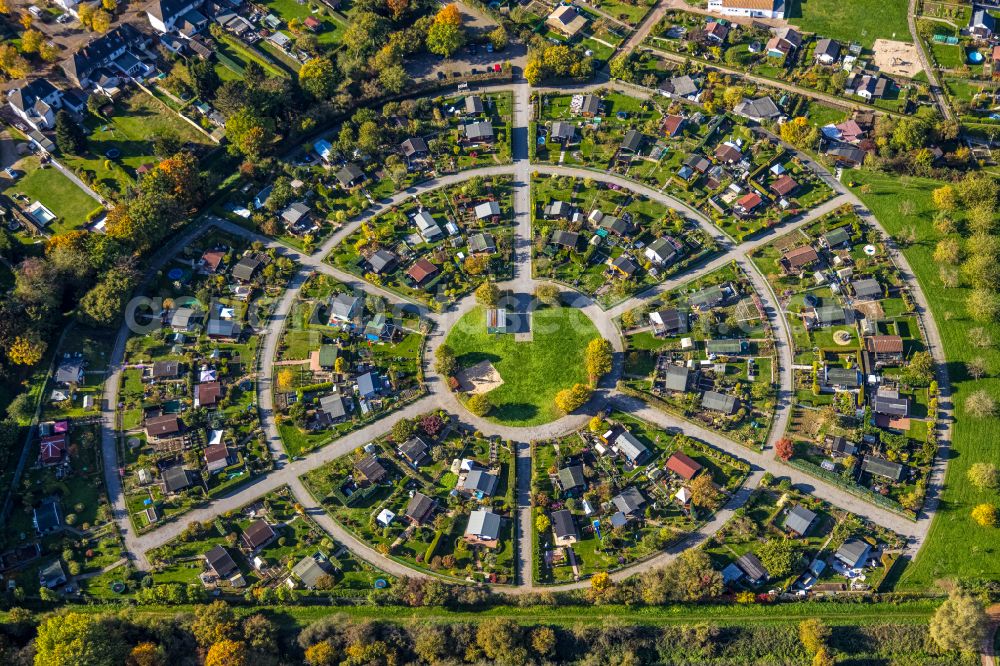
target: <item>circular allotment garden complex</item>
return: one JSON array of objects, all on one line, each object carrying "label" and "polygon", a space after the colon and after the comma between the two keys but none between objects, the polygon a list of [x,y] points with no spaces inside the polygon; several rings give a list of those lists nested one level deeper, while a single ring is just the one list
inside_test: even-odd
[{"label": "circular allotment garden complex", "polygon": [[[159,252],[142,286],[143,295],[164,303],[163,330],[120,330],[109,358],[100,407],[106,428],[96,430],[109,497],[132,565],[162,580],[228,591],[263,588],[361,596],[410,576],[491,585],[504,593],[581,589],[599,572],[618,580],[671,563],[691,546],[734,592],[809,591],[813,585],[878,587],[898,557],[914,557],[930,527],[922,496],[940,485],[944,466],[935,456],[935,395],[936,329],[908,267],[859,200],[821,165],[741,117],[697,114],[604,89],[534,95],[526,83],[514,82],[413,107],[444,126],[431,149],[415,141],[403,185],[346,158],[314,158],[311,146],[276,162],[288,207],[274,211],[246,199],[268,199],[271,182],[247,182],[211,215]],[[449,144],[465,108],[464,137],[503,127],[494,142]],[[250,209],[285,220],[280,227],[246,222]],[[654,157],[641,132],[662,127]],[[84,371],[68,353],[58,375]],[[332,132],[310,145],[341,146]],[[854,417],[862,407],[872,414],[863,426]],[[826,564],[806,576],[809,562]]]}]

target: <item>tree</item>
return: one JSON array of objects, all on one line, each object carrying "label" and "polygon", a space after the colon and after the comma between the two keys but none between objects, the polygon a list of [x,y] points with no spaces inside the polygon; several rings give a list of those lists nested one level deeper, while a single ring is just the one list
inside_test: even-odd
[{"label": "tree", "polygon": [[819,141],[820,136],[818,128],[809,122],[807,118],[799,116],[780,126],[780,135],[782,140],[798,148],[806,149],[815,146]]},{"label": "tree", "polygon": [[487,281],[479,286],[475,292],[477,301],[480,305],[488,307],[494,307],[499,302],[500,296],[500,290],[494,283]]},{"label": "tree", "polygon": [[294,387],[294,371],[290,368],[283,368],[277,373],[276,384],[278,390],[288,392]]},{"label": "tree", "polygon": [[724,587],[721,575],[713,566],[709,555],[700,549],[690,549],[684,551],[678,558],[663,568],[650,570],[642,574],[639,589],[644,602],[651,605],[658,605],[673,601],[695,602],[715,597],[723,593]]},{"label": "tree", "polygon": [[412,421],[405,418],[401,418],[391,427],[391,436],[394,442],[400,444],[411,438],[416,433],[416,424]]},{"label": "tree", "polygon": [[812,661],[812,666],[834,666],[836,662],[828,649],[824,646],[814,654]]},{"label": "tree", "polygon": [[993,415],[996,410],[996,404],[994,398],[984,390],[977,390],[967,397],[964,404],[965,410],[971,415],[976,418],[985,418]]},{"label": "tree", "polygon": [[114,12],[117,8],[117,0],[101,0],[102,8],[109,12]]},{"label": "tree", "polygon": [[38,336],[37,332],[30,332],[22,336],[16,336],[7,353],[10,360],[14,363],[19,365],[32,366],[38,363],[41,359],[47,347],[47,343]]},{"label": "tree", "polygon": [[792,542],[783,538],[773,538],[758,546],[756,553],[772,579],[780,579],[790,574],[796,558],[795,548]]},{"label": "tree", "polygon": [[721,501],[722,497],[719,491],[715,486],[710,473],[703,473],[695,478],[690,484],[691,500],[694,505],[706,508],[713,509],[717,507]]},{"label": "tree", "polygon": [[335,88],[337,81],[336,70],[332,61],[324,56],[306,61],[299,70],[299,84],[304,91],[315,99],[320,100],[329,99]]},{"label": "tree", "polygon": [[611,372],[612,368],[613,354],[613,348],[610,342],[603,338],[595,338],[589,342],[585,354],[585,361],[588,374],[592,385],[596,385],[600,378]]},{"label": "tree", "polygon": [[554,631],[551,627],[543,626],[534,628],[531,632],[531,643],[532,649],[539,657],[549,657],[554,653],[556,645],[556,636]]},{"label": "tree", "polygon": [[101,281],[91,289],[81,298],[78,312],[80,319],[89,325],[99,327],[107,327],[116,322],[124,309],[125,303],[138,279],[138,274],[131,265],[123,264],[107,271]]},{"label": "tree", "polygon": [[[966,299],[966,308],[972,318],[977,321],[982,322],[989,322],[996,321],[1000,315],[1000,295],[988,288],[976,288],[971,291]],[[992,257],[989,261],[993,262]]]},{"label": "tree", "polygon": [[97,9],[94,13],[89,27],[95,32],[104,34],[109,30],[112,20],[110,13],[102,9]]},{"label": "tree", "polygon": [[239,626],[235,615],[230,607],[224,602],[219,599],[210,604],[197,606],[195,610],[195,618],[191,626],[191,630],[199,645],[206,646],[212,646],[223,641],[230,640],[232,636],[236,635]]},{"label": "tree", "polygon": [[503,25],[499,25],[489,33],[487,37],[494,48],[497,51],[503,50],[508,45],[508,35]]},{"label": "tree", "polygon": [[548,532],[551,527],[551,523],[550,519],[547,515],[543,514],[539,514],[535,519],[535,523],[536,531],[540,534],[544,534]]},{"label": "tree", "polygon": [[188,72],[193,86],[198,97],[206,101],[214,100],[217,91],[221,84],[221,80],[212,62],[197,58],[193,58],[188,61]]},{"label": "tree", "polygon": [[257,161],[273,139],[273,124],[268,120],[261,118],[255,110],[246,107],[233,114],[226,122],[226,134],[229,141],[230,153],[241,154],[252,161]]},{"label": "tree", "polygon": [[492,405],[490,400],[486,394],[482,393],[471,396],[467,401],[466,406],[469,410],[471,412],[477,416],[484,417],[491,411]]},{"label": "tree", "polygon": [[977,380],[981,379],[988,371],[987,363],[984,357],[978,356],[966,362],[966,369],[970,376]]},{"label": "tree", "polygon": [[562,390],[557,393],[554,400],[557,408],[568,414],[580,408],[589,400],[592,390],[590,387],[584,384],[576,384],[571,388]]},{"label": "tree", "polygon": [[442,344],[437,349],[435,353],[436,360],[435,363],[435,369],[437,373],[445,377],[449,377],[455,374],[457,367],[457,361],[453,350],[446,344]]},{"label": "tree", "polygon": [[544,283],[537,285],[534,294],[539,301],[549,305],[558,305],[560,298],[560,289],[555,285]]},{"label": "tree", "polygon": [[439,10],[429,28],[426,37],[426,47],[429,52],[446,57],[449,57],[464,45],[466,37],[462,23],[461,13],[456,5],[449,4],[444,6]]},{"label": "tree", "polygon": [[140,643],[132,648],[126,661],[126,666],[167,666],[166,655],[165,651],[162,646],[147,641]]},{"label": "tree", "polygon": [[996,489],[1000,484],[1000,471],[995,464],[986,462],[977,462],[970,467],[967,473],[969,481],[980,490]]},{"label": "tree", "polygon": [[826,642],[829,638],[831,632],[828,626],[818,619],[808,619],[801,621],[798,628],[800,640],[807,653],[814,655],[818,653],[826,647]]},{"label": "tree", "polygon": [[43,36],[41,32],[37,30],[29,29],[24,32],[21,37],[21,49],[23,53],[38,53],[43,42]]},{"label": "tree", "polygon": [[2,44],[0,47],[0,68],[9,78],[14,79],[25,78],[30,69],[29,63],[18,51],[12,44]]},{"label": "tree", "polygon": [[981,603],[966,592],[957,589],[952,591],[930,620],[929,631],[931,637],[941,650],[950,651],[974,652],[979,649],[987,627],[987,619]]},{"label": "tree", "polygon": [[463,264],[463,269],[468,275],[477,276],[483,274],[488,268],[490,260],[489,256],[484,254],[472,254],[467,256]]},{"label": "tree", "polygon": [[935,263],[953,265],[958,264],[961,259],[961,247],[959,241],[953,238],[943,238],[937,244],[933,256]]},{"label": "tree", "polygon": [[55,127],[56,143],[60,151],[66,154],[78,155],[83,153],[86,148],[86,137],[82,129],[73,119],[67,111],[63,109],[56,114],[56,123]]},{"label": "tree", "polygon": [[907,383],[913,386],[927,386],[933,378],[934,362],[932,355],[927,351],[920,351],[913,354],[903,373],[903,380]]},{"label": "tree", "polygon": [[207,654],[204,664],[207,666],[249,666],[250,661],[246,645],[244,643],[229,639],[224,639],[212,645]]},{"label": "tree", "polygon": [[35,664],[39,666],[102,666],[121,663],[125,661],[128,645],[123,639],[115,624],[98,615],[75,613],[71,612],[49,616],[39,627],[35,641]]},{"label": "tree", "polygon": [[998,519],[996,506],[989,503],[983,503],[978,505],[972,510],[971,515],[974,521],[982,527],[996,527]]},{"label": "tree", "polygon": [[334,666],[340,661],[337,658],[336,652],[330,640],[326,639],[312,645],[305,650],[305,659],[307,666]]},{"label": "tree", "polygon": [[522,629],[514,619],[497,617],[481,621],[476,631],[476,643],[487,657],[497,663],[506,664],[522,664],[527,662],[527,652],[522,643]]},{"label": "tree", "polygon": [[958,196],[954,187],[950,185],[945,185],[932,191],[932,196],[935,207],[939,210],[944,211],[952,211],[958,206]]},{"label": "tree", "polygon": [[783,437],[775,442],[775,453],[782,461],[789,461],[794,454],[794,445],[791,439]]},{"label": "tree", "polygon": [[600,415],[596,415],[590,419],[588,426],[590,432],[594,433],[598,433],[602,430],[604,423],[603,419]]}]

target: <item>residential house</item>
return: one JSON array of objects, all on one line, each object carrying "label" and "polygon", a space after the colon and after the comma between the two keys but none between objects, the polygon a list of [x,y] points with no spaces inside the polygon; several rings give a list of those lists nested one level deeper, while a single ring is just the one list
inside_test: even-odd
[{"label": "residential house", "polygon": [[568,5],[560,4],[554,11],[550,13],[545,22],[547,26],[571,39],[581,32],[586,25],[587,21],[586,17],[579,13],[573,5]]},{"label": "residential house", "polygon": [[613,443],[613,448],[626,458],[632,465],[639,465],[645,463],[651,455],[646,446],[627,430],[623,430],[615,439]]},{"label": "residential house", "polygon": [[768,42],[766,46],[766,51],[768,56],[783,60],[794,51],[801,47],[802,41],[802,35],[790,27],[785,27],[778,30],[772,38]]},{"label": "residential house", "polygon": [[310,230],[311,211],[310,207],[303,202],[299,201],[291,204],[282,211],[281,217],[287,228],[295,233],[302,233]]},{"label": "residential house", "polygon": [[702,396],[701,405],[704,410],[716,411],[726,415],[731,415],[735,413],[739,405],[738,397],[714,391],[705,391]]},{"label": "residential house", "polygon": [[206,329],[206,335],[213,340],[236,341],[241,337],[244,329],[243,325],[239,322],[233,319],[222,319],[215,317],[211,317],[208,322]]},{"label": "residential house", "polygon": [[799,504],[795,504],[788,512],[785,518],[784,524],[784,528],[800,537],[804,537],[807,533],[817,518],[817,514]]},{"label": "residential house", "polygon": [[426,442],[419,436],[414,436],[407,440],[399,447],[399,451],[402,456],[412,467],[416,468],[427,463],[429,459],[428,450],[429,448]]},{"label": "residential house", "polygon": [[640,132],[631,128],[627,132],[622,142],[619,147],[619,154],[630,156],[639,154],[645,140],[645,136]]},{"label": "residential house", "polygon": [[419,159],[429,155],[429,149],[426,142],[423,138],[416,137],[409,138],[402,142],[400,148],[404,156],[409,160]]},{"label": "residential house", "polygon": [[661,124],[661,129],[667,138],[673,138],[677,136],[682,132],[685,122],[685,118],[678,115],[667,115]]},{"label": "residential house", "polygon": [[836,305],[828,305],[813,308],[814,317],[816,325],[820,327],[828,327],[847,323],[847,314],[844,308]]},{"label": "residential house", "polygon": [[229,450],[226,444],[220,437],[220,441],[205,448],[203,454],[206,469],[209,474],[225,469],[229,464]]},{"label": "residential house", "polygon": [[[167,33],[182,25],[186,21],[195,24],[197,20],[188,21],[188,15],[202,4],[202,0],[153,0],[146,8],[147,17],[151,26],[159,33]],[[190,19],[198,19],[194,15]]]},{"label": "residential house", "polygon": [[483,509],[471,511],[464,535],[464,539],[470,544],[485,546],[489,548],[496,548],[499,544],[499,540],[501,525],[501,517],[491,511]]},{"label": "residential house", "polygon": [[676,393],[682,393],[686,391],[689,381],[690,373],[687,367],[670,364],[663,368],[661,375],[663,382],[664,390]]},{"label": "residential house", "polygon": [[474,212],[477,220],[488,220],[494,222],[498,221],[501,213],[501,210],[498,202],[494,201],[488,201],[475,205]]},{"label": "residential house", "polygon": [[469,252],[475,254],[493,254],[497,251],[495,239],[491,233],[484,232],[475,234],[469,238],[468,243]]},{"label": "residential house", "polygon": [[559,469],[557,475],[560,488],[563,494],[568,494],[578,491],[583,491],[586,487],[586,482],[583,471],[582,465],[574,464]]},{"label": "residential house", "polygon": [[790,196],[798,187],[798,182],[787,174],[783,174],[770,184],[769,189],[777,196],[783,198]]},{"label": "residential house", "polygon": [[436,265],[424,258],[419,258],[407,272],[408,277],[419,287],[436,276],[439,270]]},{"label": "residential house", "polygon": [[667,470],[675,474],[682,479],[686,481],[692,480],[703,468],[701,464],[682,452],[676,450],[668,459],[665,466]]},{"label": "residential house", "polygon": [[871,455],[865,455],[861,468],[863,472],[888,479],[895,482],[900,482],[906,476],[907,468],[903,465],[899,463],[890,461],[883,458]]},{"label": "residential house", "polygon": [[859,73],[849,77],[845,87],[846,91],[854,94],[869,102],[884,97],[892,81],[878,74]]},{"label": "residential house", "polygon": [[287,584],[291,587],[295,585],[294,581],[298,580],[305,589],[314,590],[320,587],[324,587],[324,581],[328,579],[331,574],[329,561],[319,553],[305,556],[292,568],[290,577]]},{"label": "residential house", "polygon": [[196,384],[194,388],[194,408],[205,407],[215,407],[222,394],[222,383],[217,381]]},{"label": "residential house", "polygon": [[584,117],[593,117],[601,115],[601,99],[592,94],[576,94],[571,98],[570,109],[571,113]]},{"label": "residential house", "polygon": [[377,484],[387,480],[389,473],[374,454],[368,454],[354,464],[355,477],[373,484]]},{"label": "residential house", "polygon": [[264,264],[264,260],[256,254],[248,253],[242,257],[233,268],[231,272],[233,278],[239,282],[246,284],[254,280],[263,268]]},{"label": "residential house", "polygon": [[439,237],[443,234],[442,230],[428,210],[420,210],[411,217],[412,220],[417,228],[420,235],[426,242],[431,242]]},{"label": "residential house", "polygon": [[666,308],[648,313],[649,321],[655,335],[659,336],[668,335],[676,335],[688,332],[688,317],[687,313],[675,308]]},{"label": "residential house", "polygon": [[554,121],[551,125],[549,136],[549,140],[553,142],[558,143],[564,146],[574,142],[576,138],[576,127],[571,123],[563,121]]},{"label": "residential house", "polygon": [[353,322],[359,318],[363,310],[364,304],[361,298],[348,294],[340,293],[332,297],[328,305],[329,319],[331,324],[336,322],[345,323]]},{"label": "residential house", "polygon": [[319,411],[322,415],[321,419],[324,425],[331,425],[341,421],[347,417],[347,409],[342,395],[338,393],[331,393],[321,397],[319,401]]},{"label": "residential house", "polygon": [[821,238],[826,247],[833,249],[847,244],[850,240],[850,234],[846,227],[838,227],[824,234]]},{"label": "residential house", "polygon": [[206,564],[211,572],[221,579],[227,578],[231,575],[238,572],[238,567],[226,548],[220,545],[208,551],[204,556]]},{"label": "residential house", "polygon": [[665,96],[681,98],[696,101],[700,93],[700,89],[698,84],[690,75],[683,75],[667,79],[659,85],[659,89]]},{"label": "residential house", "polygon": [[638,271],[638,267],[635,263],[628,255],[621,254],[609,263],[614,274],[626,279],[632,277]]},{"label": "residential house", "polygon": [[736,164],[742,159],[742,152],[738,146],[730,141],[726,141],[718,145],[714,152],[715,159],[720,162],[728,164]]},{"label": "residential house", "polygon": [[876,414],[884,415],[896,418],[906,418],[909,413],[909,399],[904,396],[900,396],[898,389],[884,387],[880,387],[876,392],[871,401],[872,412]]},{"label": "residential house", "polygon": [[815,60],[824,65],[831,65],[835,63],[839,60],[841,48],[839,43],[832,39],[824,38],[817,40],[814,50],[813,56]]},{"label": "residential house", "polygon": [[189,306],[182,306],[170,313],[170,325],[173,330],[177,332],[191,332],[195,330],[200,322],[202,317],[202,313]]},{"label": "residential house", "polygon": [[784,273],[794,275],[801,274],[803,270],[815,262],[819,260],[819,256],[815,249],[809,245],[804,245],[788,251],[783,255],[779,262]]},{"label": "residential house", "polygon": [[861,539],[854,537],[845,541],[835,554],[836,559],[840,560],[847,568],[852,569],[863,567],[867,561],[871,550],[871,546]]},{"label": "residential house", "polygon": [[575,232],[571,232],[559,229],[558,229],[553,232],[550,242],[554,245],[566,248],[572,250],[576,250],[579,240],[579,234]]},{"label": "residential house", "polygon": [[709,12],[727,16],[772,19],[783,19],[786,3],[782,0],[709,0],[707,7]]},{"label": "residential house", "polygon": [[629,486],[622,491],[612,499],[614,506],[627,517],[634,517],[639,515],[646,501],[641,492],[633,486]]},{"label": "residential house", "polygon": [[45,466],[57,465],[63,462],[67,455],[67,437],[65,432],[41,437],[39,444],[39,462]]},{"label": "residential house", "polygon": [[737,566],[744,572],[749,582],[753,585],[758,585],[768,580],[769,576],[769,572],[758,557],[752,552],[747,552],[740,556],[736,561]]},{"label": "residential house", "polygon": [[820,379],[820,383],[823,388],[835,390],[845,390],[850,391],[857,390],[862,384],[862,376],[860,372],[857,368],[848,368],[827,365],[823,368]]},{"label": "residential house", "polygon": [[68,577],[60,559],[57,558],[48,564],[39,569],[39,583],[41,587],[51,590],[56,588],[68,582]]},{"label": "residential house", "polygon": [[737,200],[733,209],[736,215],[740,217],[746,217],[751,216],[754,212],[763,202],[762,196],[755,192],[749,192],[741,197]]},{"label": "residential house", "polygon": [[352,189],[362,184],[366,180],[366,176],[360,166],[353,162],[349,162],[337,171],[335,176],[343,189],[348,190]]},{"label": "residential house", "polygon": [[265,519],[257,519],[250,524],[241,534],[241,539],[245,547],[252,553],[264,547],[276,538],[276,533],[271,525]]},{"label": "residential house", "polygon": [[56,383],[65,386],[75,386],[83,383],[84,379],[84,361],[82,356],[75,356],[62,359],[56,369],[55,378]]},{"label": "residential house", "polygon": [[484,113],[484,105],[481,97],[477,95],[470,95],[465,97],[465,113],[471,115],[480,115]]},{"label": "residential house", "polygon": [[562,509],[551,514],[551,521],[554,538],[554,542],[556,546],[569,546],[575,543],[579,540],[579,536],[572,513],[568,510]]},{"label": "residential house", "polygon": [[161,479],[163,484],[165,494],[175,494],[191,486],[191,480],[188,471],[181,465],[176,465],[166,469],[161,472]]},{"label": "residential house", "polygon": [[492,144],[495,140],[494,130],[491,121],[480,121],[463,125],[460,128],[461,142],[467,145],[473,145]]},{"label": "residential house", "polygon": [[777,121],[782,115],[781,111],[770,97],[762,97],[757,99],[745,98],[734,107],[734,113],[743,117],[759,122],[770,122]]},{"label": "residential house", "polygon": [[36,507],[32,511],[32,522],[37,534],[41,536],[61,529],[63,520],[58,500],[54,498],[49,498],[44,500]]},{"label": "residential house", "polygon": [[436,505],[436,501],[420,492],[414,492],[405,510],[405,516],[415,525],[421,525],[429,521],[433,514]]},{"label": "residential house", "polygon": [[721,45],[724,44],[729,31],[729,26],[718,21],[713,20],[707,23],[704,31],[705,37],[707,40],[717,45]]},{"label": "residential house", "polygon": [[710,286],[689,295],[688,300],[689,305],[699,311],[705,311],[724,305],[736,297],[736,293],[735,288],[732,283],[725,283],[723,284]]},{"label": "residential house", "polygon": [[39,77],[34,79],[25,85],[18,88],[11,88],[7,94],[8,104],[15,114],[31,127],[39,131],[53,128],[55,124],[55,114],[62,106],[62,92],[53,85],[48,79]]},{"label": "residential house", "polygon": [[823,443],[823,447],[833,458],[844,458],[850,456],[854,456],[857,451],[857,447],[843,436],[825,435]]},{"label": "residential house", "polygon": [[370,371],[359,376],[356,381],[358,394],[361,398],[368,399],[372,399],[382,392],[382,380],[376,375]]},{"label": "residential house", "polygon": [[654,264],[662,266],[672,263],[679,256],[681,247],[679,242],[669,236],[665,236],[656,239],[647,246],[644,251],[645,257]]},{"label": "residential house", "polygon": [[173,438],[181,433],[181,422],[176,414],[165,414],[158,416],[145,419],[145,434],[150,441],[156,441]]},{"label": "residential house", "polygon": [[63,61],[61,67],[69,80],[75,85],[87,89],[95,72],[110,65],[130,48],[140,48],[148,41],[145,36],[129,23],[123,23],[103,35],[93,39]]},{"label": "residential house", "polygon": [[978,40],[991,40],[997,29],[996,22],[996,18],[988,11],[986,7],[974,5],[968,26],[968,33],[977,38]]},{"label": "residential house", "polygon": [[456,489],[468,496],[478,497],[479,499],[492,497],[495,492],[499,480],[496,475],[477,466],[473,469],[469,470],[457,485]]},{"label": "residential house", "polygon": [[745,339],[712,339],[705,341],[705,349],[710,358],[718,356],[734,356],[746,354],[750,351],[749,342]]},{"label": "residential house", "polygon": [[575,206],[559,200],[553,200],[543,208],[543,217],[546,219],[570,219],[576,211]]},{"label": "residential house", "polygon": [[877,335],[865,337],[865,349],[874,359],[876,366],[895,365],[901,364],[904,360],[904,347],[902,338],[897,335]]},{"label": "residential house", "polygon": [[874,278],[866,278],[851,282],[851,287],[857,300],[879,300],[885,295],[882,286]]},{"label": "residential house", "polygon": [[389,251],[384,249],[379,249],[367,259],[371,272],[380,275],[389,272],[395,268],[397,261],[396,255]]},{"label": "residential house", "polygon": [[845,145],[834,145],[827,149],[826,154],[830,156],[838,166],[847,167],[855,167],[863,164],[867,152],[855,146]]}]

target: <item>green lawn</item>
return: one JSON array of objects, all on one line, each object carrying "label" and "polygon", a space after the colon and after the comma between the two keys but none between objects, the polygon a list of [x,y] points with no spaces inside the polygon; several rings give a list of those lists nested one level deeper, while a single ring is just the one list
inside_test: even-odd
[{"label": "green lawn", "polygon": [[56,234],[78,229],[84,224],[89,213],[100,207],[100,204],[54,167],[40,168],[39,158],[30,155],[14,165],[16,169],[26,172],[25,176],[16,181],[12,181],[4,175],[0,177],[0,182],[4,186],[3,193],[9,196],[22,192],[32,200],[22,204],[28,205],[38,200],[56,215],[57,219],[49,225],[49,229]]},{"label": "green lawn", "polygon": [[[339,43],[347,27],[346,23],[341,18],[334,15],[321,4],[317,6],[324,8],[315,14],[310,9],[317,3],[301,3],[294,0],[268,0],[262,4],[286,22],[295,19],[303,20],[310,16],[321,22],[320,28],[314,33],[320,46],[333,47]],[[287,29],[283,27],[283,31],[288,33]]]},{"label": "green lawn", "polygon": [[[940,505],[923,549],[902,575],[900,587],[908,589],[926,589],[943,577],[997,579],[996,553],[1000,551],[1000,530],[980,528],[970,517],[971,508],[982,502],[997,502],[996,493],[979,491],[966,480],[967,469],[975,462],[1000,460],[1000,418],[975,419],[964,411],[964,401],[973,390],[984,389],[994,395],[1000,394],[1000,377],[994,376],[974,381],[962,370],[964,362],[978,356],[984,357],[991,368],[1000,365],[1000,350],[995,346],[981,350],[968,343],[968,330],[980,325],[967,317],[964,303],[968,288],[944,288],[932,254],[939,235],[932,225],[933,209],[930,192],[943,183],[934,180],[855,172],[849,177],[859,185],[868,184],[869,193],[858,192],[890,233],[915,230],[916,242],[903,249],[927,298],[942,338],[954,391],[952,399],[956,407],[951,457]],[[986,325],[994,341],[1000,339],[1000,324]],[[909,205],[900,210],[903,201],[912,201],[912,213],[907,216]]]},{"label": "green lawn", "polygon": [[[211,144],[210,140],[153,97],[142,92],[135,92],[130,96],[116,101],[114,115],[108,120],[91,115],[85,119],[84,124],[89,131],[87,153],[82,156],[62,156],[63,161],[78,172],[85,172],[94,179],[95,187],[105,190],[110,194],[121,193],[133,184],[136,169],[144,164],[160,161],[153,153],[153,138],[158,135],[173,136],[183,145],[192,144]],[[110,161],[107,156],[110,150],[118,150],[119,156]]]},{"label": "green lawn", "polygon": [[855,0],[849,3],[838,0],[794,0],[790,5],[787,15],[790,22],[806,31],[815,32],[825,37],[834,38],[845,42],[858,41],[869,49],[877,38],[910,41],[907,19],[907,0]]},{"label": "green lawn", "polygon": [[489,418],[495,421],[519,426],[538,425],[558,418],[561,414],[554,404],[554,397],[558,391],[579,382],[586,383],[587,377],[584,365],[584,350],[589,341],[600,336],[592,322],[579,310],[567,308],[548,308],[535,311],[532,316],[533,341],[516,343],[513,334],[491,335],[486,332],[484,308],[478,307],[462,317],[449,334],[447,341],[457,356],[460,366],[467,367],[484,360],[490,360],[505,382],[488,394],[494,406]]}]

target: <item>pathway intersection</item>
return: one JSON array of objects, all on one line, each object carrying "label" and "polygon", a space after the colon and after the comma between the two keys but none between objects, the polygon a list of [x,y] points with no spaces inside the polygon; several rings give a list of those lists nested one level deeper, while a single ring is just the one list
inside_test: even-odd
[{"label": "pathway intersection", "polygon": [[[360,558],[394,576],[429,577],[375,551],[335,522],[305,489],[299,477],[387,433],[397,419],[444,408],[481,433],[514,441],[517,471],[517,508],[518,584],[496,588],[514,594],[585,587],[586,581],[536,589],[532,582],[531,441],[559,436],[579,428],[597,411],[610,405],[664,428],[673,428],[750,463],[752,472],[746,483],[714,517],[681,543],[653,557],[617,571],[612,578],[620,579],[669,562],[683,551],[714,535],[746,500],[765,472],[781,477],[835,505],[876,522],[908,538],[907,555],[916,555],[927,533],[944,472],[946,456],[941,454],[929,481],[927,507],[915,522],[869,503],[841,489],[790,467],[773,455],[773,443],[784,434],[792,408],[792,348],[787,320],[768,284],[747,257],[754,249],[843,205],[850,204],[875,227],[885,232],[863,204],[823,167],[789,146],[785,146],[835,190],[836,197],[751,241],[737,244],[697,211],[664,193],[612,174],[587,169],[530,163],[528,146],[531,115],[530,86],[522,82],[488,89],[513,91],[512,164],[475,169],[430,180],[379,203],[338,230],[313,254],[306,254],[213,216],[169,245],[149,267],[151,276],[174,254],[211,226],[259,241],[297,262],[300,266],[268,318],[257,327],[262,340],[257,371],[257,393],[261,424],[277,467],[225,496],[207,503],[178,519],[140,536],[133,530],[124,500],[118,454],[117,408],[128,329],[124,324],[117,337],[109,367],[103,421],[103,457],[108,491],[130,561],[142,571],[151,568],[145,553],[177,537],[190,521],[207,521],[220,514],[237,509],[285,485],[321,527]],[[571,306],[580,308],[617,350],[614,370],[582,411],[534,428],[498,425],[467,412],[433,369],[434,352],[457,320],[476,304],[470,295],[439,315],[323,262],[325,257],[365,221],[419,193],[462,182],[476,176],[512,175],[515,233],[513,278],[498,286],[527,298],[537,286],[531,270],[531,176],[533,172],[591,179],[616,184],[668,206],[703,228],[719,244],[719,256],[605,311],[589,298],[574,293]],[[622,340],[614,319],[652,296],[704,275],[732,261],[748,275],[763,303],[775,341],[780,366],[778,399],[772,432],[763,452],[754,451],[717,433],[652,408],[615,390],[615,382],[621,374]],[[284,327],[303,283],[313,272],[325,273],[355,290],[381,295],[392,308],[418,313],[433,323],[424,360],[428,394],[381,420],[350,433],[294,460],[287,461],[275,420],[272,398],[272,373]],[[948,385],[940,339],[924,298],[904,258],[893,249],[894,258],[915,297],[931,351],[938,364],[945,425],[949,419]],[[939,439],[948,446],[947,424]]]}]

